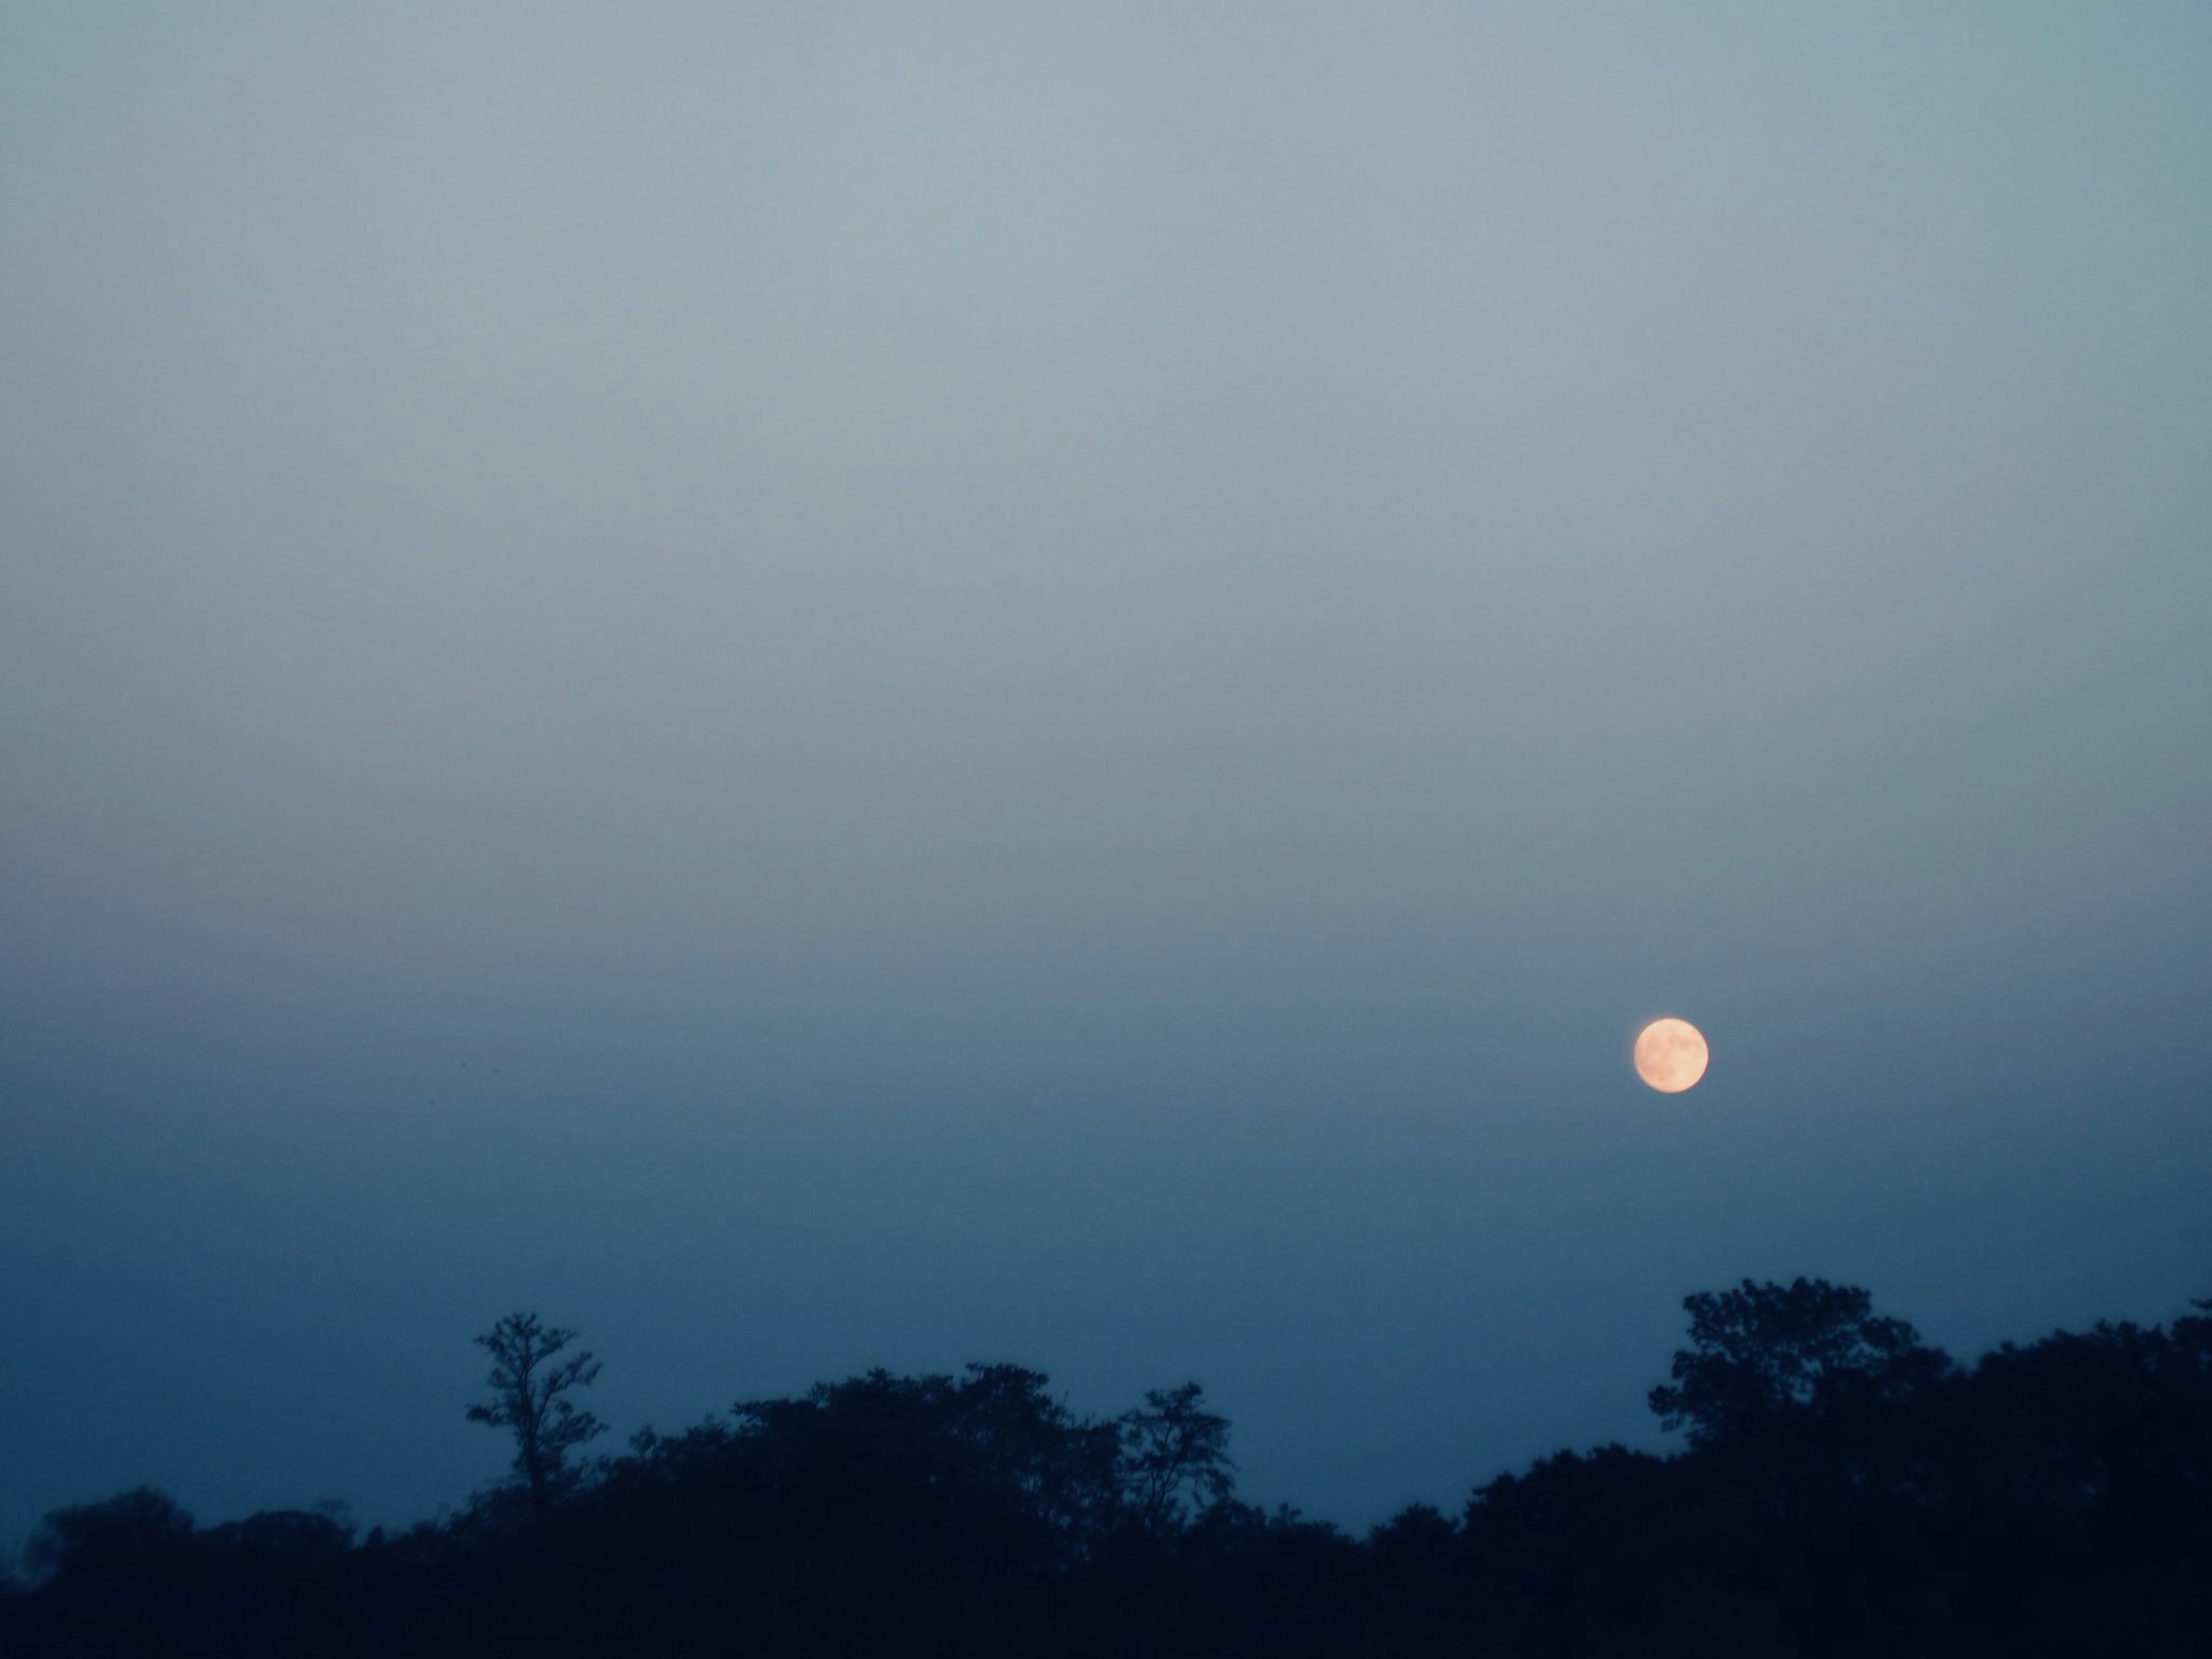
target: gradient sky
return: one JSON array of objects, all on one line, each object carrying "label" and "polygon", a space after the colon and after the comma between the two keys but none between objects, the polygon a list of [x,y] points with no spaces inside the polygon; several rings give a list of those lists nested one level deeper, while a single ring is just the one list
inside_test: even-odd
[{"label": "gradient sky", "polygon": [[[1360,1526],[1571,1443],[1662,1443],[1647,1412],[1694,1289],[1802,1272],[1855,1282],[1958,1352],[2106,1315],[2163,1321],[2212,1291],[2212,11],[2201,5],[459,5],[16,4],[0,9],[0,1546],[52,1506],[150,1481],[208,1520],[343,1497],[366,1522],[428,1517],[502,1469],[471,1336],[520,1306],[580,1328],[606,1363],[592,1402],[623,1437],[861,1369],[1020,1360],[1099,1413],[1191,1376],[1233,1419],[1244,1496]],[[1713,1043],[1705,1083],[1671,1099],[1635,1083],[1628,1044],[1653,1014],[1692,1018]]]}]

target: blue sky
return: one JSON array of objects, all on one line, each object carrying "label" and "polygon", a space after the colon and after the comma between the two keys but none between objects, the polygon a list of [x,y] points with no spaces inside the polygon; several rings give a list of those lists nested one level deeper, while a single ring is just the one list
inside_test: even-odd
[{"label": "blue sky", "polygon": [[[860,1368],[1023,1360],[1101,1413],[1192,1375],[1235,1422],[1246,1494],[1360,1525],[1567,1443],[1656,1439],[1642,1392],[1664,1376],[1684,1293],[1749,1274],[1848,1279],[1960,1350],[2102,1315],[2163,1319],[2206,1293],[2212,826],[2212,20],[2195,6],[1446,6],[77,7],[38,3],[0,21],[0,1537],[55,1504],[150,1480],[209,1519],[337,1496],[385,1522],[430,1514],[499,1470],[469,1338],[515,1306],[580,1328],[607,1361],[596,1405],[625,1434]],[[1628,1072],[1636,1025],[1671,1012],[1709,1033],[1708,1080],[1663,1100]]]}]

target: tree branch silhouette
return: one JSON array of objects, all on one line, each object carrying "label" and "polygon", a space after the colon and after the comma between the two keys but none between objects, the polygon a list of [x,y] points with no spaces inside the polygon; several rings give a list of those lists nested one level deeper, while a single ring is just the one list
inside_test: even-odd
[{"label": "tree branch silhouette", "polygon": [[538,1511],[574,1480],[567,1454],[605,1431],[605,1425],[564,1396],[593,1382],[602,1366],[588,1350],[559,1360],[577,1334],[569,1328],[543,1325],[535,1313],[513,1313],[501,1319],[491,1330],[473,1339],[492,1355],[494,1363],[488,1379],[495,1398],[467,1407],[467,1419],[510,1430],[517,1444],[514,1470]]}]

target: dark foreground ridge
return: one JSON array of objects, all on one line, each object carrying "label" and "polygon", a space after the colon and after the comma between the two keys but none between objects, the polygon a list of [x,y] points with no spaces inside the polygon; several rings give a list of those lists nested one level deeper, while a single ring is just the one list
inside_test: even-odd
[{"label": "dark foreground ridge", "polygon": [[1012,1365],[970,1365],[962,1376],[866,1375],[792,1398],[751,1401],[676,1437],[640,1431],[625,1455],[580,1461],[602,1426],[575,1398],[598,1370],[571,1333],[517,1314],[486,1333],[491,1396],[469,1413],[514,1437],[515,1473],[450,1522],[361,1538],[333,1515],[278,1510],[207,1529],[149,1488],[50,1514],[25,1553],[33,1582],[0,1590],[0,1653],[13,1655],[1172,1656],[1241,1654],[1582,1656],[2197,1655],[2212,1651],[2212,1317],[2060,1334],[1959,1365],[1852,1288],[1803,1279],[1690,1297],[1690,1340],[1650,1403],[1688,1448],[1665,1458],[1612,1446],[1559,1454],[1476,1490],[1457,1517],[1416,1504],[1359,1540],[1287,1509],[1268,1515],[1235,1498],[1227,1425],[1194,1383],[1154,1392],[1118,1420],[1079,1420],[1053,1400],[1045,1376]]}]

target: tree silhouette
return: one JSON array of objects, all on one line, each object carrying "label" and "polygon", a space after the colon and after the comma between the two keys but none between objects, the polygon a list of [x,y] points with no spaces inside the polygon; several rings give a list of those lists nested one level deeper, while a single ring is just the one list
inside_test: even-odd
[{"label": "tree silhouette", "polygon": [[566,1454],[605,1431],[605,1425],[562,1396],[592,1382],[602,1367],[587,1350],[558,1360],[577,1334],[571,1329],[542,1325],[534,1312],[507,1315],[474,1340],[491,1353],[494,1363],[488,1379],[495,1398],[467,1407],[467,1419],[511,1430],[517,1445],[514,1468],[538,1510],[573,1479]]},{"label": "tree silhouette", "polygon": [[1023,1508],[1063,1539],[1089,1532],[1113,1507],[1118,1438],[1115,1425],[1083,1422],[1050,1395],[1046,1375],[1018,1365],[971,1364],[949,1395],[949,1428],[983,1459],[992,1481],[1018,1495]]},{"label": "tree silhouette", "polygon": [[1692,1293],[1682,1304],[1691,1316],[1692,1349],[1676,1352],[1670,1369],[1674,1382],[1651,1389],[1649,1404],[1668,1430],[1686,1426],[1692,1445],[1709,1446],[1771,1419],[1779,1412],[1862,1384],[1892,1377],[1906,1382],[1943,1368],[1942,1357],[1921,1346],[1916,1330],[1906,1322],[1873,1315],[1868,1291],[1800,1277],[1787,1286],[1745,1279],[1735,1291]]},{"label": "tree silhouette", "polygon": [[46,1515],[25,1547],[25,1558],[33,1572],[75,1588],[121,1582],[171,1559],[193,1532],[194,1519],[162,1491],[143,1486],[96,1503],[54,1510]]},{"label": "tree silhouette", "polygon": [[451,1518],[356,1541],[341,1511],[268,1510],[204,1528],[150,1488],[49,1514],[26,1554],[33,1583],[0,1587],[0,1655],[16,1659],[139,1653],[341,1659],[741,1652],[763,1659],[842,1653],[1152,1659],[1244,1653],[1408,1659],[1414,1655],[1931,1656],[2200,1656],[2212,1623],[2212,1308],[2155,1328],[2112,1322],[1995,1350],[1963,1369],[1873,1310],[1865,1291],[1803,1279],[1689,1297],[1690,1340],[1653,1403],[1696,1443],[1662,1456],[1613,1445],[1559,1453],[1480,1486],[1458,1515],[1413,1504],[1359,1543],[1328,1524],[1235,1499],[1226,1424],[1190,1382],[1103,1420],[1071,1413],[1041,1372],[1004,1363],[913,1377],[878,1370],[739,1407],[672,1437],[645,1431],[580,1481],[571,1454],[599,1427],[574,1401],[598,1367],[569,1332],[514,1314],[479,1340],[494,1358],[492,1399],[471,1415],[516,1432],[516,1478]]},{"label": "tree silhouette", "polygon": [[1202,1388],[1194,1381],[1169,1390],[1147,1390],[1144,1405],[1126,1413],[1120,1421],[1122,1480],[1138,1525],[1146,1533],[1176,1532],[1188,1521],[1193,1506],[1200,1511],[1226,1500],[1232,1491],[1235,1464],[1227,1455],[1228,1419],[1202,1408]]}]

